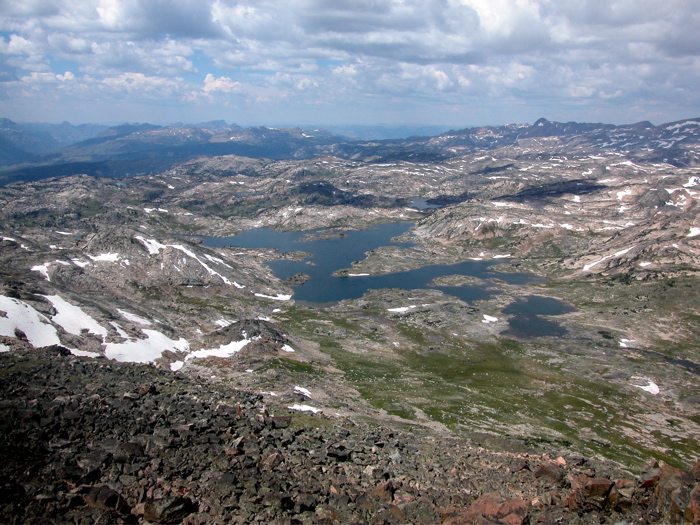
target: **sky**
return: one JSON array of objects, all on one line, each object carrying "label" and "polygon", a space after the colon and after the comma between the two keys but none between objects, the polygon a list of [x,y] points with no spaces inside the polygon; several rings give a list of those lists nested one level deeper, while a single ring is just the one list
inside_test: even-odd
[{"label": "sky", "polygon": [[533,122],[541,117],[559,121],[629,123],[647,120],[659,124],[700,115],[700,0],[0,0],[0,116],[20,122],[122,123],[147,122],[158,124],[223,120],[245,126],[433,125],[455,127]]}]

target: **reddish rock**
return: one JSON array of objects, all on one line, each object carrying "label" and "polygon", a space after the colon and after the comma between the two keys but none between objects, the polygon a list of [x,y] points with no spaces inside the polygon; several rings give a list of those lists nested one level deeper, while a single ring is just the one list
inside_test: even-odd
[{"label": "reddish rock", "polygon": [[89,492],[85,497],[86,504],[90,507],[102,509],[114,510],[121,514],[130,514],[130,508],[120,494],[106,485],[101,486],[96,486],[91,488]]},{"label": "reddish rock", "polygon": [[384,502],[390,503],[393,499],[395,488],[391,480],[382,484],[374,490],[374,495]]},{"label": "reddish rock", "polygon": [[172,496],[155,500],[148,500],[144,506],[144,520],[157,523],[168,523],[179,522],[189,515],[198,510],[197,505],[188,498]]},{"label": "reddish rock", "polygon": [[623,479],[621,480],[616,480],[608,495],[607,505],[611,508],[619,512],[623,511],[626,508],[634,504],[633,498],[635,490],[635,481]]},{"label": "reddish rock", "polygon": [[543,478],[552,482],[557,483],[561,482],[565,475],[565,473],[561,466],[550,462],[540,464],[533,473],[536,478]]},{"label": "reddish rock", "polygon": [[700,525],[700,484],[696,484],[696,485],[689,495],[689,500],[685,508],[684,513],[684,519],[694,525]]},{"label": "reddish rock", "polygon": [[686,507],[689,506],[691,492],[695,484],[693,475],[689,472],[667,465],[663,465],[660,470],[659,478],[649,503],[649,508],[648,512],[651,519],[659,519],[672,523],[680,523],[685,515]]},{"label": "reddish rock", "polygon": [[567,495],[564,504],[573,510],[579,509],[583,507],[591,507],[601,509],[607,505],[608,501],[608,496],[614,484],[610,479],[604,478],[590,478],[583,476],[570,476],[571,488],[571,492]]},{"label": "reddish rock", "polygon": [[506,501],[499,493],[489,493],[481,496],[474,501],[471,506],[466,509],[448,509],[443,512],[443,525],[471,525],[494,524],[521,525],[527,520],[528,506],[522,498],[518,498]]}]

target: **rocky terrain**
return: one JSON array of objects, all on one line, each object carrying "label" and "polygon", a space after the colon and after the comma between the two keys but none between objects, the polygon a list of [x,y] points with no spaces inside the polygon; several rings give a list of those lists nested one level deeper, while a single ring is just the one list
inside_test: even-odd
[{"label": "rocky terrain", "polygon": [[2,480],[0,506],[3,522],[120,523],[327,523],[516,524],[529,523],[675,523],[700,521],[700,462],[690,471],[652,464],[636,477],[576,454],[550,455],[488,451],[471,442],[401,426],[387,427],[331,417],[303,418],[277,404],[264,403],[262,396],[145,366],[74,357],[62,346],[0,354]]},{"label": "rocky terrain", "polygon": [[[306,138],[303,131],[190,127],[176,155],[149,164],[177,129],[144,126],[103,131],[100,140],[71,146],[26,179],[0,187],[0,350],[4,409],[14,431],[2,433],[8,460],[3,503],[9,521],[91,521],[212,522],[212,515],[249,522],[468,523],[697,521],[691,469],[700,454],[700,352],[697,347],[700,168],[697,164],[700,125],[696,119],[660,126],[553,123],[542,120],[534,124],[479,128],[399,141],[336,142],[328,133]],[[264,226],[281,231],[313,231],[310,237],[330,239],[380,223],[411,221],[402,246],[380,246],[335,273],[344,276],[378,275],[438,264],[474,261],[494,263],[484,279],[462,274],[443,275],[428,287],[380,289],[324,307],[296,303],[294,290],[311,284],[305,271],[284,283],[264,263],[280,259],[304,260],[308,253],[207,245],[202,236],[224,237]],[[214,143],[216,136],[280,155],[255,158],[189,147]],[[118,179],[81,174],[44,178],[77,169],[77,151],[86,162],[110,163]],[[482,290],[475,300],[457,300],[446,285]],[[94,416],[106,406],[116,414],[103,429]],[[555,314],[537,310],[548,301],[563,307]],[[119,171],[132,153],[134,172]],[[82,465],[84,449],[99,458]],[[223,475],[232,490],[217,493]],[[121,445],[136,455],[124,460]],[[521,284],[510,276],[530,274]]]}]

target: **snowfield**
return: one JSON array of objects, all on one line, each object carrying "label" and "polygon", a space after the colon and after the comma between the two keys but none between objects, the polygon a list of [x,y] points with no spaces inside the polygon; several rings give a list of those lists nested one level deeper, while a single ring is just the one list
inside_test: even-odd
[{"label": "snowfield", "polygon": [[0,335],[16,338],[16,330],[21,330],[26,336],[29,343],[35,347],[40,347],[54,345],[60,345],[61,343],[56,330],[51,324],[50,320],[25,302],[12,298],[0,296],[0,312],[4,312],[5,316],[0,317]]},{"label": "snowfield", "polygon": [[174,352],[181,351],[187,351],[189,347],[189,343],[183,337],[176,341],[169,338],[165,335],[155,330],[142,329],[142,332],[146,335],[146,339],[130,340],[123,343],[109,343],[105,345],[105,356],[110,359],[123,362],[144,363],[151,362],[161,357],[164,351],[169,350]]},{"label": "snowfield", "polygon": [[78,336],[84,328],[93,334],[105,337],[108,331],[80,308],[70,303],[57,295],[52,296],[42,296],[50,301],[53,306],[57,311],[57,314],[52,317],[52,321],[62,327],[67,332]]}]

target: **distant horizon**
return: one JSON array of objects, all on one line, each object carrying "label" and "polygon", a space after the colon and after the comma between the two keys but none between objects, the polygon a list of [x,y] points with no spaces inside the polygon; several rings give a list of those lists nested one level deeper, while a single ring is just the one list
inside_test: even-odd
[{"label": "distant horizon", "polygon": [[355,126],[441,126],[450,129],[533,122],[543,115],[550,121],[625,124],[640,122],[672,122],[700,113],[700,41],[697,37],[700,15],[696,3],[685,0],[566,0],[252,0],[42,0],[0,3],[0,114],[19,122],[144,122],[166,125],[175,121],[202,122],[221,119],[244,126],[304,127]]},{"label": "distant horizon", "polygon": [[487,127],[495,127],[513,125],[531,125],[542,119],[552,122],[564,123],[597,124],[620,126],[631,125],[643,122],[649,122],[655,126],[688,120],[700,120],[700,116],[681,117],[673,120],[657,122],[646,119],[624,122],[614,122],[598,120],[553,119],[541,116],[531,121],[518,122],[514,121],[506,121],[498,123],[483,123],[459,125],[437,124],[360,123],[354,124],[324,124],[292,123],[242,123],[221,118],[216,118],[207,120],[189,121],[178,119],[167,121],[125,121],[83,121],[79,122],[66,119],[58,121],[38,120],[20,120],[0,115],[0,119],[7,119],[17,124],[38,124],[59,125],[65,123],[75,126],[86,125],[101,125],[111,127],[116,127],[126,125],[151,125],[163,127],[168,127],[180,124],[194,126],[216,122],[223,122],[227,125],[235,125],[244,129],[248,128],[263,127],[271,129],[292,129],[297,128],[307,130],[324,130],[345,128],[354,129],[401,129],[442,128],[446,130],[456,130]]}]

